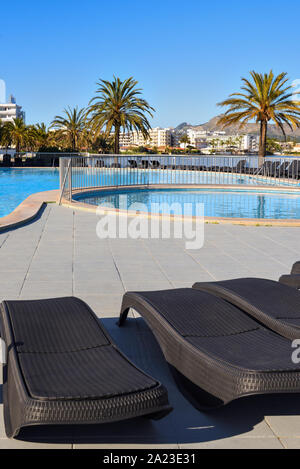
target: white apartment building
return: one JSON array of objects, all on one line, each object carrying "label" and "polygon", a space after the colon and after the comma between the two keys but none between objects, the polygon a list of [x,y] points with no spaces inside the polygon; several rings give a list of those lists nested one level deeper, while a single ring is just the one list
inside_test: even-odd
[{"label": "white apartment building", "polygon": [[172,142],[172,137],[170,128],[161,128],[157,127],[149,130],[149,137],[145,138],[142,133],[143,132],[138,132],[134,131],[126,133],[120,133],[120,147],[137,146],[145,146],[145,145],[153,147],[157,146],[158,147],[162,147],[171,146]]},{"label": "white apartment building", "polygon": [[5,123],[6,122],[11,122],[16,118],[22,118],[25,122],[25,113],[26,112],[22,111],[22,107],[16,104],[16,102],[15,98],[11,95],[9,99],[8,103],[4,103],[0,104],[0,120]]},{"label": "white apartment building", "polygon": [[190,145],[198,149],[200,149],[206,146],[206,140],[208,132],[204,130],[194,130],[196,129],[189,128],[186,133],[189,139]]},{"label": "white apartment building", "polygon": [[259,136],[255,135],[243,135],[242,141],[241,144],[241,149],[247,151],[253,152],[257,152],[259,149]]},{"label": "white apartment building", "polygon": [[[213,131],[197,130],[189,127],[184,133],[189,137],[189,144],[199,150],[207,149],[209,153],[213,147],[219,151],[226,151],[226,148],[230,146],[242,151],[249,152],[257,152],[259,147],[259,137],[255,135],[227,135],[222,131]],[[165,147],[169,146],[186,148],[187,144],[181,144],[180,140],[183,134],[181,133],[177,133],[174,129],[157,127],[149,130],[149,137],[145,139],[142,133],[134,131],[120,134],[120,146],[123,147],[138,146],[161,147]],[[212,145],[212,140],[215,143]]]}]

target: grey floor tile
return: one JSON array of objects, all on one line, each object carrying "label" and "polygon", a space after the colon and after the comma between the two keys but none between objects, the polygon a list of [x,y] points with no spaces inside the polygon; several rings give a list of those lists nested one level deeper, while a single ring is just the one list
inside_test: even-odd
[{"label": "grey floor tile", "polygon": [[192,444],[179,445],[180,449],[283,449],[283,446],[277,438],[230,438],[226,439],[216,440],[215,441]]},{"label": "grey floor tile", "polygon": [[292,438],[280,438],[280,440],[283,446],[287,449],[300,449],[300,438],[294,438],[290,437]]},{"label": "grey floor tile", "polygon": [[57,444],[33,442],[24,441],[15,439],[10,439],[4,438],[6,439],[0,439],[0,449],[55,449],[72,449],[72,444]]},{"label": "grey floor tile", "polygon": [[[281,438],[298,437],[300,438],[300,415],[270,415],[266,416],[266,420],[270,427],[277,436]],[[295,414],[297,411],[295,408]]]}]

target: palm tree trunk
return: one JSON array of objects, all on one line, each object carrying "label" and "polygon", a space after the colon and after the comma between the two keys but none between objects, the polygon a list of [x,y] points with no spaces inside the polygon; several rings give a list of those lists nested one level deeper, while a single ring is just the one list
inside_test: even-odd
[{"label": "palm tree trunk", "polygon": [[118,127],[116,127],[115,130],[114,148],[114,152],[115,154],[119,154],[120,149],[119,148],[119,140],[120,128]]},{"label": "palm tree trunk", "polygon": [[[115,128],[114,145],[114,151],[115,155],[118,155],[120,151],[119,139],[120,135],[120,127],[116,126]],[[115,163],[118,163],[118,159],[119,158],[115,157]]]},{"label": "palm tree trunk", "polygon": [[266,150],[267,130],[267,121],[263,120],[262,119],[260,126],[260,133],[259,152],[259,157],[258,159],[259,167],[263,165],[266,154]]}]

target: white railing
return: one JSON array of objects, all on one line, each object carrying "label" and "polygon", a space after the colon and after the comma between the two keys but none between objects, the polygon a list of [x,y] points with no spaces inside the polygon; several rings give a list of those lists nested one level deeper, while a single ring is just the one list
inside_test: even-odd
[{"label": "white railing", "polygon": [[98,155],[80,156],[60,156],[60,182],[61,198],[72,200],[73,191],[77,193],[92,188],[131,186],[141,185],[145,186],[158,185],[251,185],[266,186],[275,185],[300,187],[300,158],[267,157],[261,162],[257,156],[228,156],[214,155],[210,156],[170,155]]}]

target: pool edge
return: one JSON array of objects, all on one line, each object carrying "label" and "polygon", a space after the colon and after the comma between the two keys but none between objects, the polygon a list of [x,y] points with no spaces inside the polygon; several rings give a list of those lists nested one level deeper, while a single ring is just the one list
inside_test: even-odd
[{"label": "pool edge", "polygon": [[[252,226],[267,226],[300,227],[300,219],[271,219],[249,218],[212,217],[204,217],[204,223],[209,224],[226,224]],[[300,192],[300,188],[291,187],[287,188],[280,186],[224,185],[216,185],[207,184],[203,185],[196,185],[192,188],[208,188],[212,189],[216,188],[223,189],[236,189],[244,191],[250,190],[254,192],[258,190],[270,190],[275,192],[279,192],[285,189],[294,192]],[[101,188],[97,187],[91,187],[81,191],[73,190],[73,194],[87,192],[95,192],[95,190],[102,192],[114,190],[135,189],[156,189],[171,188],[170,185],[159,184],[161,185],[141,185],[119,186],[113,186]],[[70,201],[63,198],[61,202],[63,206],[84,211],[95,213],[97,212],[98,207],[74,200]],[[101,210],[106,213],[125,215],[133,217],[136,214],[125,211],[127,210],[114,209],[100,206]],[[163,219],[167,215],[144,212],[139,212],[139,214],[147,218],[153,217]],[[183,218],[179,215],[170,215],[171,220],[179,220]],[[184,188],[191,188],[190,185],[173,185],[171,187]],[[184,219],[196,220],[195,216],[188,216]]]},{"label": "pool edge", "polygon": [[46,203],[50,203],[57,202],[60,190],[56,189],[58,190],[53,190],[34,193],[29,196],[24,200],[9,214],[1,218],[0,219],[0,233],[4,231],[16,228],[23,225],[37,217],[39,213],[43,207]]}]

